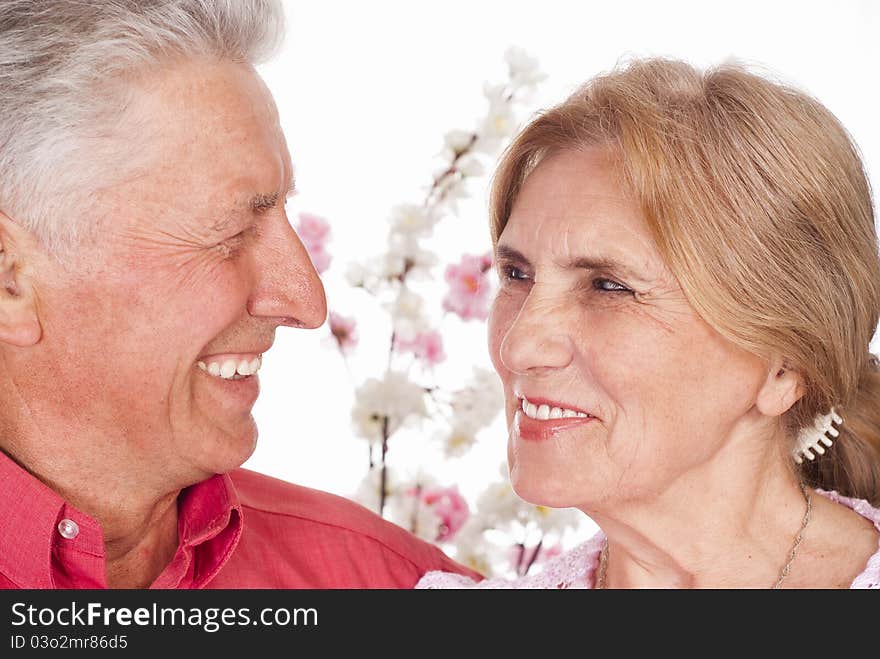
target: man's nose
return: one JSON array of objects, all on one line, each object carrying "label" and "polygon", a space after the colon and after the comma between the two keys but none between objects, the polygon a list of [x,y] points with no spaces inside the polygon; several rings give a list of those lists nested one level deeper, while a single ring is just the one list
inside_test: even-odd
[{"label": "man's nose", "polygon": [[536,375],[567,367],[573,359],[573,348],[567,326],[568,307],[570,303],[562,299],[543,295],[534,287],[505,333],[500,349],[501,361],[507,369],[514,373]]},{"label": "man's nose", "polygon": [[259,239],[259,245],[254,251],[255,285],[248,302],[248,311],[253,316],[274,318],[278,324],[306,328],[316,328],[323,324],[327,315],[326,295],[323,285],[306,249],[286,217],[267,219],[267,228]]}]

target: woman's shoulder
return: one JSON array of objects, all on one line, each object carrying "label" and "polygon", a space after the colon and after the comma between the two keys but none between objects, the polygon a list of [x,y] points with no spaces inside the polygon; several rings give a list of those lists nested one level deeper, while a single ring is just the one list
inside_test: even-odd
[{"label": "woman's shoulder", "polygon": [[594,577],[605,535],[600,531],[587,541],[549,560],[538,573],[512,579],[494,578],[477,581],[462,575],[438,571],[427,572],[416,585],[416,589],[545,589],[592,588],[594,584]]},{"label": "woman's shoulder", "polygon": [[[878,532],[880,532],[880,509],[873,506],[868,501],[844,496],[833,490],[827,490],[817,489],[816,491],[829,499],[847,507],[873,523]],[[865,569],[851,582],[850,589],[880,589],[880,542],[876,552],[868,559]]]}]

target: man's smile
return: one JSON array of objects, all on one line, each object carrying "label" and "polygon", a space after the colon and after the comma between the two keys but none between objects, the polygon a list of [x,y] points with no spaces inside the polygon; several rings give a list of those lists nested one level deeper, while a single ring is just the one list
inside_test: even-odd
[{"label": "man's smile", "polygon": [[236,380],[255,375],[260,369],[262,362],[262,354],[256,353],[240,353],[236,354],[228,354],[214,355],[199,360],[196,364],[199,369],[214,377],[230,380]]}]

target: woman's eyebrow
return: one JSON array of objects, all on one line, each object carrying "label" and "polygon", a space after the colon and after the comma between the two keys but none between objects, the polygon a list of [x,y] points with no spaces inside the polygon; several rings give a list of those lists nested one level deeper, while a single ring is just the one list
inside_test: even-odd
[{"label": "woman's eyebrow", "polygon": [[495,257],[497,261],[517,262],[525,264],[529,264],[529,261],[522,253],[515,249],[506,245],[499,245],[495,251]]},{"label": "woman's eyebrow", "polygon": [[626,278],[643,282],[647,281],[644,277],[622,262],[612,258],[604,257],[578,257],[565,264],[566,267],[574,269],[594,270],[618,273],[622,276]]}]

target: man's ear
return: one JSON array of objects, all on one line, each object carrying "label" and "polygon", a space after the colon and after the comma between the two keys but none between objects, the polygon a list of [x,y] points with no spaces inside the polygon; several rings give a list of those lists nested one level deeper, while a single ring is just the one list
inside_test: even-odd
[{"label": "man's ear", "polygon": [[36,241],[31,234],[0,211],[0,342],[19,347],[28,347],[36,344],[40,340],[42,333],[37,311],[37,302],[32,282],[27,275],[27,259],[29,254],[33,260]]},{"label": "man's ear", "polygon": [[756,403],[758,410],[766,416],[780,416],[789,410],[804,394],[802,379],[800,375],[785,364],[782,358],[775,357],[770,360],[764,384],[759,391]]}]

